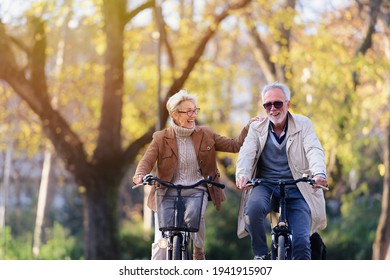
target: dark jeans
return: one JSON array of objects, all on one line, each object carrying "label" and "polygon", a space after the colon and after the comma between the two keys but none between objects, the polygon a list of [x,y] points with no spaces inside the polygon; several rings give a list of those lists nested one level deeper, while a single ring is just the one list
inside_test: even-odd
[{"label": "dark jeans", "polygon": [[[251,238],[252,253],[256,256],[266,255],[269,250],[267,245],[266,228],[269,224],[266,220],[267,214],[277,207],[280,195],[279,186],[272,186],[260,185],[253,189],[245,207],[245,216],[246,228]],[[293,235],[292,242],[293,252],[292,259],[311,260],[310,236],[311,216],[309,207],[302,195],[297,187],[286,187],[286,203],[287,219]]]}]

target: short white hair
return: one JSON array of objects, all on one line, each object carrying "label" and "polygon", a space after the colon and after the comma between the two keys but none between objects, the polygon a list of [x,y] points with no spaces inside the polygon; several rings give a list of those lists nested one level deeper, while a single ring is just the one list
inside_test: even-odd
[{"label": "short white hair", "polygon": [[170,116],[172,116],[172,113],[178,111],[178,108],[181,103],[182,102],[188,100],[193,102],[196,107],[198,103],[196,95],[188,93],[187,90],[183,89],[173,95],[169,98],[166,104],[166,107],[168,111]]},{"label": "short white hair", "polygon": [[279,82],[276,82],[269,84],[264,87],[261,93],[262,100],[264,101],[264,97],[267,92],[272,89],[276,88],[281,89],[284,94],[286,102],[287,101],[289,101],[291,96],[291,94],[289,88],[284,84]]}]

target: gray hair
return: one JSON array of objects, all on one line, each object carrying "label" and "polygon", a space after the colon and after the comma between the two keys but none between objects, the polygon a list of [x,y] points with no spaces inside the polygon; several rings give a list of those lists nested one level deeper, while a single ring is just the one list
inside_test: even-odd
[{"label": "gray hair", "polygon": [[284,94],[286,102],[287,101],[289,101],[291,96],[291,94],[289,88],[284,84],[279,82],[276,82],[269,84],[264,87],[261,93],[262,100],[264,101],[264,97],[267,92],[272,89],[276,88],[281,89]]},{"label": "gray hair", "polygon": [[179,106],[181,102],[188,100],[192,101],[195,105],[196,107],[198,103],[197,101],[197,97],[193,94],[188,93],[187,90],[181,89],[183,90],[181,90],[170,97],[167,102],[166,107],[168,111],[170,116],[172,116],[172,113],[177,111]]}]

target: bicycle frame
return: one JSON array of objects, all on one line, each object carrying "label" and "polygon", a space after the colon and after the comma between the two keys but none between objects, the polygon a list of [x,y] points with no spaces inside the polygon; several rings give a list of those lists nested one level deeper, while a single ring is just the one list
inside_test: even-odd
[{"label": "bicycle frame", "polygon": [[[181,228],[183,224],[184,219],[184,215],[185,209],[183,197],[181,194],[182,189],[180,187],[176,187],[177,195],[173,205],[174,211],[174,227],[168,230],[164,230],[160,229],[163,237],[167,242],[166,244],[158,244],[163,248],[167,248],[167,260],[189,260],[190,258],[189,248],[190,240],[190,230],[186,230]],[[203,201],[203,194],[202,199]]]},{"label": "bicycle frame", "polygon": [[272,228],[271,233],[271,250],[270,252],[272,260],[283,260],[292,258],[292,238],[293,234],[290,229],[287,221],[286,204],[285,187],[289,185],[293,186],[300,182],[305,182],[313,186],[327,190],[328,188],[316,184],[314,180],[304,175],[305,176],[296,180],[270,180],[266,179],[254,178],[246,184],[252,186],[257,186],[263,183],[267,183],[272,184],[278,186],[280,191],[279,208],[279,216],[277,224]]},{"label": "bicycle frame", "polygon": [[[200,217],[201,213],[199,213],[199,221],[196,227],[189,227],[183,226],[185,208],[184,203],[185,203],[184,198],[181,193],[183,189],[189,189],[208,184],[221,188],[226,187],[218,182],[214,182],[210,176],[206,179],[202,179],[194,184],[185,186],[180,184],[176,185],[170,182],[164,181],[150,174],[143,177],[143,183],[133,186],[133,189],[143,185],[152,185],[155,183],[169,189],[174,189],[177,191],[177,195],[173,196],[165,196],[165,194],[161,196],[162,198],[166,197],[172,199],[173,215],[174,220],[172,225],[167,226],[161,225],[162,222],[159,218],[159,224],[163,237],[162,243],[159,244],[161,248],[167,248],[167,260],[186,260],[190,259],[189,249],[190,237],[190,232],[197,232],[199,228]],[[201,195],[196,194],[189,199],[200,199],[203,204],[204,193],[208,190],[198,189],[202,191]],[[158,194],[158,190],[162,188],[157,186],[156,195]],[[160,213],[159,209],[156,213]],[[202,209],[202,204],[200,206]]]},{"label": "bicycle frame", "polygon": [[280,195],[279,206],[279,218],[276,226],[273,227],[271,233],[271,238],[272,242],[271,249],[271,259],[274,260],[279,259],[277,260],[291,259],[292,255],[292,233],[288,225],[286,214],[286,203],[285,190],[285,186],[281,181],[279,184]]}]

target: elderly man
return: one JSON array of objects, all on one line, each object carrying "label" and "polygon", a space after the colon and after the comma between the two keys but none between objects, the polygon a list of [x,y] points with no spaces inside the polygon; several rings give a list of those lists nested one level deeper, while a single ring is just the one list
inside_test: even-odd
[{"label": "elderly man", "polygon": [[[276,82],[264,87],[261,95],[267,118],[261,122],[255,122],[251,124],[248,134],[240,150],[237,162],[236,177],[236,184],[239,189],[243,190],[241,207],[239,215],[239,223],[245,225],[245,230],[250,236],[254,259],[268,259],[268,250],[266,236],[266,227],[265,218],[274,208],[278,201],[279,191],[277,185],[263,184],[253,188],[246,185],[249,179],[253,178],[278,179],[296,179],[305,174],[310,174],[318,185],[327,186],[325,157],[323,149],[317,137],[309,118],[289,112],[290,100],[290,90],[284,84]],[[293,259],[300,259],[307,260],[311,258],[310,235],[318,230],[326,227],[325,201],[322,189],[313,187],[301,186],[286,189],[287,197],[287,215],[290,227],[293,232]]]}]

